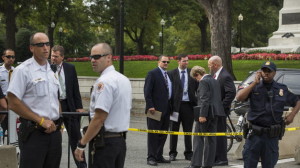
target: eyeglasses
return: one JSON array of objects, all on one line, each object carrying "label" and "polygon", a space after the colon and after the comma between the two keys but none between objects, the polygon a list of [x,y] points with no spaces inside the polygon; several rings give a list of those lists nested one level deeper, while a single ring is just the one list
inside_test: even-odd
[{"label": "eyeglasses", "polygon": [[100,58],[108,55],[110,54],[100,54],[96,55],[92,55],[88,57],[91,59],[98,60]]},{"label": "eyeglasses", "polygon": [[6,55],[5,57],[9,59],[15,59],[15,56],[13,55]]},{"label": "eyeglasses", "polygon": [[162,61],[160,62],[169,64],[171,62],[169,61]]},{"label": "eyeglasses", "polygon": [[32,46],[43,47],[45,46],[43,45],[50,46],[50,42],[46,42],[44,43],[39,43],[31,44]]}]

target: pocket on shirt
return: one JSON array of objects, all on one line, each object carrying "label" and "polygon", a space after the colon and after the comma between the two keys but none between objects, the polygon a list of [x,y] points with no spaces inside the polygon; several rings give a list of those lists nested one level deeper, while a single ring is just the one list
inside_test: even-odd
[{"label": "pocket on shirt", "polygon": [[44,80],[38,80],[40,81],[36,81],[35,84],[35,92],[36,96],[46,96],[48,92],[48,90],[46,86],[47,86],[47,82]]}]

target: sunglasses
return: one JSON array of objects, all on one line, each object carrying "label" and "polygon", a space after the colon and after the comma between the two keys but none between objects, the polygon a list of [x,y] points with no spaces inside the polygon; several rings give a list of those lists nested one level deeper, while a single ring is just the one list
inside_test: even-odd
[{"label": "sunglasses", "polygon": [[169,61],[162,61],[160,62],[169,64],[171,62]]},{"label": "sunglasses", "polygon": [[39,43],[31,44],[32,46],[43,47],[45,46],[43,45],[50,46],[50,42],[46,42],[44,43]]},{"label": "sunglasses", "polygon": [[9,59],[15,59],[15,56],[11,55],[6,55],[5,57]]},{"label": "sunglasses", "polygon": [[92,55],[88,57],[91,59],[98,60],[100,58],[108,55],[110,54],[100,54],[96,55]]}]

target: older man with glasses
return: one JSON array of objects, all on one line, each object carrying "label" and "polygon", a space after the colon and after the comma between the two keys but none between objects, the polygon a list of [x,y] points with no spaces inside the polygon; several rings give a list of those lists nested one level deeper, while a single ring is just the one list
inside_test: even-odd
[{"label": "older man with glasses", "polygon": [[[12,65],[14,64],[15,58],[15,52],[11,49],[5,49],[3,53],[2,58],[4,62],[2,66],[0,66],[0,86],[2,90],[4,97],[5,98],[9,84],[10,78],[14,68]],[[3,129],[4,134],[8,128],[8,118],[5,116],[7,115],[2,115],[1,119],[0,120],[1,126]],[[4,105],[0,106],[5,110],[7,110],[7,103],[6,101],[2,101],[5,103],[1,103]]]}]

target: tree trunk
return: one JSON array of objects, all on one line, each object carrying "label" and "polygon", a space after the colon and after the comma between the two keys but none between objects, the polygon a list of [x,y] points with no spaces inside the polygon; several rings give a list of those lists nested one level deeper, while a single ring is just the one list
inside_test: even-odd
[{"label": "tree trunk", "polygon": [[9,49],[15,50],[15,36],[17,28],[16,27],[16,15],[13,3],[7,3],[7,5],[5,9],[4,14],[6,18],[6,48],[11,48]]},{"label": "tree trunk", "polygon": [[144,55],[144,48],[143,39],[141,38],[137,40],[137,54],[140,55]]},{"label": "tree trunk", "polygon": [[211,35],[211,54],[213,55],[217,55],[221,57],[223,61],[223,65],[226,70],[235,78],[232,68],[231,49],[231,10],[232,0],[198,0],[198,1],[204,8],[207,14],[210,25]]},{"label": "tree trunk", "polygon": [[199,28],[201,33],[201,37],[200,52],[204,52],[208,51],[207,34],[207,28],[208,20],[206,16],[204,16],[198,24],[197,24]]}]

